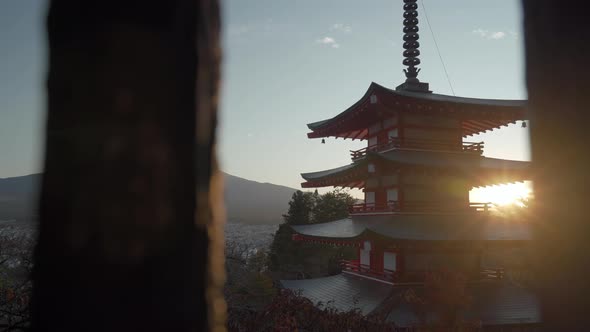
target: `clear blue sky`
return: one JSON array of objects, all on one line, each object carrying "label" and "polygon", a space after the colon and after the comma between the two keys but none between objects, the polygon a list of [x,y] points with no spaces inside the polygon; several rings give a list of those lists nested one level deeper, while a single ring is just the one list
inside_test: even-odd
[{"label": "clear blue sky", "polygon": [[[372,81],[392,88],[403,82],[402,64],[402,0],[230,0],[223,3],[223,30],[224,59],[219,152],[223,169],[232,174],[254,180],[298,187],[301,180],[299,173],[340,166],[350,162],[348,150],[362,147],[367,143],[328,139],[325,144],[306,138],[306,123],[331,117],[345,109],[361,97]],[[520,2],[515,0],[423,0],[456,95],[468,97],[511,99],[525,99]],[[44,113],[45,35],[43,30],[45,2],[38,0],[4,0],[0,5],[0,178],[40,172]],[[510,159],[529,160],[528,131],[517,125],[468,139],[486,142],[485,155]],[[434,93],[451,94],[450,90],[419,1],[422,69],[419,78],[429,83]]]}]

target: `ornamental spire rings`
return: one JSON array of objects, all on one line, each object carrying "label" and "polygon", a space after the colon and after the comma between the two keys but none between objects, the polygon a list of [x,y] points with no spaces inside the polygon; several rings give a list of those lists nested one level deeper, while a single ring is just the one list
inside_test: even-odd
[{"label": "ornamental spire rings", "polygon": [[415,67],[420,64],[420,60],[418,57],[420,54],[419,47],[420,45],[418,41],[419,37],[418,31],[419,31],[418,22],[417,0],[404,0],[403,29],[404,34],[403,37],[404,42],[403,45],[404,50],[403,55],[404,58],[403,65],[409,67],[404,70],[406,78],[406,82],[411,83],[418,83],[417,75],[421,69]]}]

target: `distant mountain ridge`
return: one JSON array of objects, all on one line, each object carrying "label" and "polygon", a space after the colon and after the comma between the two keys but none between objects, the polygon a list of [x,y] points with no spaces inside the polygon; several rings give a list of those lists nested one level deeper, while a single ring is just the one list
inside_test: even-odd
[{"label": "distant mountain ridge", "polygon": [[0,195],[7,194],[29,194],[36,193],[38,185],[41,180],[41,174],[30,174],[32,175],[18,176],[19,177],[0,178]]},{"label": "distant mountain ridge", "polygon": [[286,213],[288,209],[288,203],[296,189],[284,186],[267,183],[262,183],[245,179],[225,173],[225,197],[227,218],[229,222],[239,222],[251,224],[279,224],[282,220],[282,215]]},{"label": "distant mountain ridge", "polygon": [[[279,224],[282,220],[282,214],[287,213],[289,200],[296,189],[284,186],[267,183],[261,183],[224,173],[225,177],[225,191],[226,213],[228,222],[238,222],[248,224]],[[41,174],[33,174],[24,176],[5,178],[0,178],[0,220],[29,219],[36,215],[35,206],[38,188],[41,180]]]}]

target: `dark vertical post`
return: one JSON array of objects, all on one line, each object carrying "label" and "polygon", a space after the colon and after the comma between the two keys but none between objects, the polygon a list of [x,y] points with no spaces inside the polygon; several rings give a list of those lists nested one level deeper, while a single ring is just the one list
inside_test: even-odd
[{"label": "dark vertical post", "polygon": [[590,329],[590,240],[590,212],[589,208],[590,190],[590,155],[588,145],[590,141],[589,119],[590,89],[587,83],[590,76],[590,23],[586,16],[587,11],[584,3],[543,0],[523,0],[526,55],[526,76],[531,117],[530,125],[533,166],[535,173],[534,185],[535,200],[532,206],[536,225],[533,255],[542,303],[544,323],[547,331],[586,331]]},{"label": "dark vertical post", "polygon": [[217,181],[214,148],[219,72],[219,16],[217,0],[103,1],[90,2],[52,0],[47,21],[49,44],[46,144],[40,211],[39,239],[35,254],[34,285],[32,308],[33,330],[82,331],[201,331],[223,327],[223,305],[220,291],[223,275],[223,259],[213,204],[220,204]]}]

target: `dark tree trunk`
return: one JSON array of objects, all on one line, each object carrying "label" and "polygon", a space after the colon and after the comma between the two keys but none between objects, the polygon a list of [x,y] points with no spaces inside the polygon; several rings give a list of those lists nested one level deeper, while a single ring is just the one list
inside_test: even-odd
[{"label": "dark tree trunk", "polygon": [[34,287],[32,304],[33,326],[35,330],[82,331],[202,331],[223,325],[223,304],[220,289],[223,277],[221,248],[216,213],[211,204],[221,203],[218,184],[210,188],[212,176],[217,174],[214,149],[219,70],[219,14],[216,0],[107,1],[80,1],[52,0],[47,21],[49,41],[48,105],[45,164],[41,198],[39,239],[35,254]]},{"label": "dark tree trunk", "polygon": [[586,4],[582,2],[535,0],[523,0],[526,53],[526,74],[531,114],[531,140],[533,164],[536,178],[534,182],[535,198],[533,209],[535,218],[535,244],[533,253],[542,302],[544,324],[549,331],[588,331],[590,327],[590,235],[590,155],[588,145],[590,141],[589,117],[590,93],[588,82],[590,75],[590,26],[587,16]]}]

